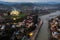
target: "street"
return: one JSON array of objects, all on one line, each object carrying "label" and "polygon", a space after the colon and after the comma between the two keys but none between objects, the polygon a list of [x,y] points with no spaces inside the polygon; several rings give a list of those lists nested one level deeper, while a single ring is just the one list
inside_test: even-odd
[{"label": "street", "polygon": [[60,15],[60,12],[58,11],[56,11],[56,12],[48,14],[48,15],[39,16],[39,19],[40,17],[43,22],[43,24],[40,30],[39,31],[38,35],[36,39],[37,40],[49,40],[49,37],[50,33],[48,27],[48,20],[57,16]]}]

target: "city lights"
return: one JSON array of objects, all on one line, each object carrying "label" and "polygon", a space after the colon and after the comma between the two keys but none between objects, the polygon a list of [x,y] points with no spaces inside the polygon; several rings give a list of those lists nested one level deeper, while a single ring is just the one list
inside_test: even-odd
[{"label": "city lights", "polygon": [[29,35],[30,37],[34,35],[33,34],[32,31]]},{"label": "city lights", "polygon": [[14,9],[11,13],[11,15],[16,16],[18,16],[19,15],[19,11],[15,10]]},{"label": "city lights", "polygon": [[13,18],[13,20],[16,20],[16,18]]}]

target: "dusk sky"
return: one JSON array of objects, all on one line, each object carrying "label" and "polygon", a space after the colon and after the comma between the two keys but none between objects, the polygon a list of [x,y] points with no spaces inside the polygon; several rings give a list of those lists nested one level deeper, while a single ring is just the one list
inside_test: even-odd
[{"label": "dusk sky", "polygon": [[60,2],[60,0],[0,0],[0,1],[9,2]]}]

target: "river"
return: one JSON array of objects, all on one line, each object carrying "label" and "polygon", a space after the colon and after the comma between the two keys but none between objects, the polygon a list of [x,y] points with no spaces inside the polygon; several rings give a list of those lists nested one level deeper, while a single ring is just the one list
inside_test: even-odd
[{"label": "river", "polygon": [[49,40],[50,33],[48,27],[48,20],[57,16],[60,15],[60,11],[56,11],[56,12],[45,15],[41,16],[39,16],[39,19],[40,17],[43,22],[43,24],[40,30],[39,31],[38,35],[36,39],[37,40]]}]

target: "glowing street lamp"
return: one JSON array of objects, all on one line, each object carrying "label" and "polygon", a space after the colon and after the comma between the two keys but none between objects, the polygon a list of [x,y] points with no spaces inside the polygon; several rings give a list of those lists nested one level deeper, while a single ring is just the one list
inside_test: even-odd
[{"label": "glowing street lamp", "polygon": [[16,18],[13,18],[13,20],[16,20]]},{"label": "glowing street lamp", "polygon": [[29,34],[30,37],[34,35],[33,34],[32,32],[30,33]]}]

